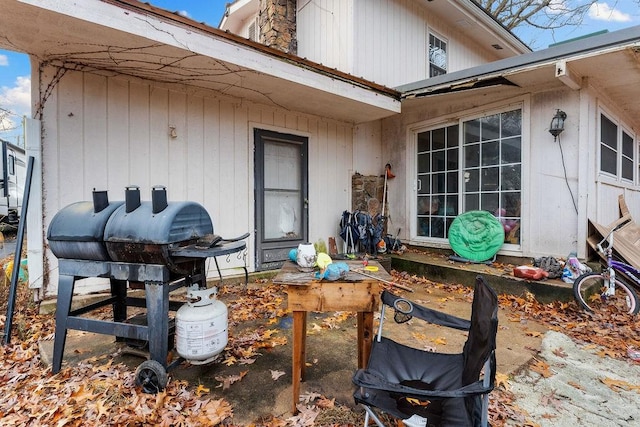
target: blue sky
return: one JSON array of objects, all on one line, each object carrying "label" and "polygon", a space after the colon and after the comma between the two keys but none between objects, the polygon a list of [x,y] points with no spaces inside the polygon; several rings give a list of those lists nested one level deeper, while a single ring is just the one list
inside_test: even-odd
[{"label": "blue sky", "polygon": [[[591,9],[584,20],[583,25],[554,31],[544,31],[527,29],[523,28],[515,31],[516,35],[536,50],[544,48],[553,43],[582,36],[604,30],[614,31],[640,24],[640,5],[634,0],[599,0]],[[13,52],[0,50],[0,108],[17,113],[10,118],[15,122],[19,122],[21,115],[30,115],[30,67],[29,60],[26,55]],[[217,27],[224,12],[226,3],[232,0],[148,0],[151,4],[174,12],[178,12],[199,22],[204,22],[210,26]],[[16,132],[2,132],[2,125],[7,125],[0,122],[0,137],[16,143]],[[554,0],[560,11],[564,1],[580,2],[582,0]]]}]

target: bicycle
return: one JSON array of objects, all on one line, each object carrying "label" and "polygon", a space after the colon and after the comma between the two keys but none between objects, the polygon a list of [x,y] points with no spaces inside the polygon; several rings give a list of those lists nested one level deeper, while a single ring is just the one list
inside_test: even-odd
[{"label": "bicycle", "polygon": [[[613,233],[628,222],[623,222],[611,230],[596,246],[597,251],[605,256],[606,264],[600,273],[593,272],[584,274],[575,279],[573,286],[574,296],[579,305],[589,312],[620,311],[636,315],[640,310],[640,301],[636,293],[631,286],[616,276],[617,273],[623,274],[635,284],[640,286],[640,270],[626,263],[613,259]],[[603,246],[606,241],[607,247]]]}]

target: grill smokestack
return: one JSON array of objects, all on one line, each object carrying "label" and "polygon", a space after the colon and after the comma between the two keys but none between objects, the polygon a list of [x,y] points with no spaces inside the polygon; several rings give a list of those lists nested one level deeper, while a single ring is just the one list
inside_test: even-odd
[{"label": "grill smokestack", "polygon": [[138,186],[127,186],[125,192],[125,209],[126,213],[130,213],[139,207],[141,203],[140,200],[140,190]]},{"label": "grill smokestack", "polygon": [[152,189],[152,213],[155,214],[162,212],[168,205],[167,198],[166,187],[162,186],[154,186]]},{"label": "grill smokestack", "polygon": [[105,209],[109,204],[108,196],[107,191],[96,191],[94,187],[93,192],[93,197],[94,213],[98,213]]}]

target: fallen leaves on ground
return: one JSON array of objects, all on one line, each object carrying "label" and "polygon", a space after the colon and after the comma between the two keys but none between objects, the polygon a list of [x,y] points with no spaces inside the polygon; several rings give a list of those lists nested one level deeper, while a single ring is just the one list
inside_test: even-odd
[{"label": "fallen leaves on ground", "polygon": [[600,381],[614,391],[624,390],[625,391],[634,391],[640,394],[640,386],[627,382],[623,380],[617,380],[610,378],[601,378]]},{"label": "fallen leaves on ground", "polygon": [[[233,408],[224,399],[216,398],[216,390],[171,379],[163,392],[153,395],[143,393],[135,384],[135,373],[126,366],[112,363],[112,355],[92,359],[62,370],[55,375],[41,364],[37,341],[53,339],[53,315],[37,315],[37,305],[28,302],[28,298],[15,306],[13,343],[0,347],[0,417],[7,426],[49,425],[54,426],[105,425],[131,425],[142,426],[161,425],[188,426],[233,425]],[[500,306],[511,323],[534,321],[568,335],[588,348],[596,349],[602,357],[627,359],[627,347],[640,347],[640,329],[637,317],[621,313],[605,315],[587,313],[572,302],[538,303],[532,294],[500,296]],[[251,366],[264,350],[287,343],[276,324],[289,315],[286,309],[286,298],[280,287],[265,281],[260,286],[239,291],[221,288],[220,295],[231,295],[228,300],[230,336],[220,362],[231,365],[247,365],[247,369],[234,377],[220,377],[221,387],[228,387],[250,373]],[[361,415],[318,393],[303,395],[299,414],[284,420],[274,415],[263,419],[257,424],[272,427],[319,425],[351,425],[361,422]],[[495,426],[511,424],[536,427],[513,403],[514,397],[509,390],[509,376],[498,373],[490,401],[490,423]],[[437,306],[452,298],[471,302],[473,294],[472,289],[459,284],[447,285],[404,272],[392,272],[393,281],[414,288],[422,287],[427,294],[433,289],[444,289],[450,295],[446,299],[424,303]],[[354,313],[337,312],[309,325],[313,330],[336,329]],[[639,391],[636,385],[603,377],[602,382],[615,390]],[[531,367],[544,375],[552,374],[546,362],[537,359]],[[240,331],[235,328],[252,322],[259,326]],[[420,337],[421,341],[435,340],[439,337]],[[549,395],[549,405],[560,404]],[[273,370],[273,379],[277,380],[281,373]],[[4,327],[6,319],[0,315],[0,326]],[[564,351],[558,348],[555,355],[562,357]]]}]

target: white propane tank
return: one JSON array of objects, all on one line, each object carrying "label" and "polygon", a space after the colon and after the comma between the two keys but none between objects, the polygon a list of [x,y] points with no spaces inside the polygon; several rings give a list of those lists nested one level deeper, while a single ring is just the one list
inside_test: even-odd
[{"label": "white propane tank", "polygon": [[218,288],[199,290],[191,290],[187,291],[188,302],[179,308],[175,315],[176,335],[176,349],[179,355],[195,364],[208,363],[224,350],[228,341],[228,311],[226,305],[216,298]]}]

